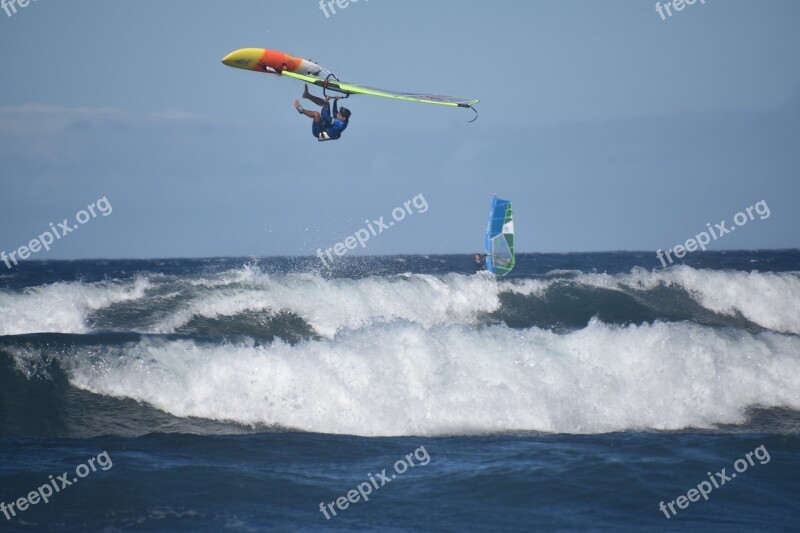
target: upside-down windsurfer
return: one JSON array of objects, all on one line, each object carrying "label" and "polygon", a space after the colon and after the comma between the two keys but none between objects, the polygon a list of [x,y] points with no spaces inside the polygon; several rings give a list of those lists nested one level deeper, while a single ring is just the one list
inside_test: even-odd
[{"label": "upside-down windsurfer", "polygon": [[339,139],[343,131],[347,128],[351,114],[350,110],[344,107],[338,110],[338,101],[339,97],[334,97],[332,114],[328,100],[332,97],[327,97],[323,99],[309,93],[307,84],[302,97],[313,102],[322,108],[320,112],[307,110],[303,108],[298,100],[294,100],[294,107],[301,114],[313,119],[312,130],[313,135],[320,141]]}]

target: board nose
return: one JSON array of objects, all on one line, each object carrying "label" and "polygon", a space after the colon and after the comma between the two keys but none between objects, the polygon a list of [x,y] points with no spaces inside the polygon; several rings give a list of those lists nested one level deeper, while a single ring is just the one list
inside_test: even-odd
[{"label": "board nose", "polygon": [[241,49],[233,51],[222,59],[222,63],[231,67],[245,69],[252,69],[258,62],[261,51],[256,49]]}]

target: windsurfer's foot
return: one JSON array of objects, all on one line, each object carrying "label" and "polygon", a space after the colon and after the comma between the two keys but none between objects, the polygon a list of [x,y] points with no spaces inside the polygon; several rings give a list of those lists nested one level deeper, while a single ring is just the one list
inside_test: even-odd
[{"label": "windsurfer's foot", "polygon": [[304,87],[304,92],[302,96],[304,98],[308,98],[310,95],[307,84]]},{"label": "windsurfer's foot", "polygon": [[301,106],[299,101],[295,99],[294,103],[294,107],[298,112],[302,114],[303,113],[303,109]]}]

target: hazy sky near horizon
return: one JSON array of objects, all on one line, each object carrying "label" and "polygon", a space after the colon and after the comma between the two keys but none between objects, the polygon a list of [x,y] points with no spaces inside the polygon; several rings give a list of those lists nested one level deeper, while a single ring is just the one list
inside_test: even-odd
[{"label": "hazy sky near horizon", "polygon": [[[11,252],[104,196],[114,211],[91,220],[32,258],[39,259],[308,255],[331,246],[421,193],[429,206],[371,239],[361,254],[473,252],[481,248],[492,193],[510,199],[515,207],[518,251],[527,252],[669,249],[724,219],[729,227],[736,213],[764,200],[771,216],[752,220],[711,244],[710,249],[800,248],[800,1],[700,0],[662,21],[652,2],[637,0],[564,0],[515,2],[360,0],[326,17],[316,0],[273,0],[134,2],[37,0],[10,17],[0,10],[0,250]],[[480,98],[478,121],[466,110],[354,95],[345,103],[353,112],[350,126],[339,142],[316,143],[308,120],[291,109],[303,86],[295,80],[227,68],[219,60],[229,52],[242,47],[272,48],[315,60],[347,81],[386,88]]]}]

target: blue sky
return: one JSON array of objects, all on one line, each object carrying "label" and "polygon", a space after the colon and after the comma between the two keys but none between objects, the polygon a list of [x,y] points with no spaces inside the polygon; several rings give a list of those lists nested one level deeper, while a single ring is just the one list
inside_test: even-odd
[{"label": "blue sky", "polygon": [[[518,247],[523,253],[671,248],[712,225],[764,199],[772,216],[755,220],[712,244],[711,249],[798,248],[800,239],[800,3],[793,1],[700,0],[663,21],[651,2],[571,0],[515,2],[359,0],[327,18],[314,0],[212,2],[203,0],[131,2],[37,0],[10,17],[0,10],[0,250],[11,251],[105,196],[114,212],[86,223],[35,259],[306,255],[330,246],[421,193],[430,206],[370,241],[365,253],[468,253],[480,248],[492,193],[514,201]],[[315,60],[347,81],[388,88],[480,98],[480,118],[470,125],[471,111],[360,96],[347,101],[353,113],[350,128],[339,142],[316,143],[307,120],[291,109],[303,88],[298,81],[227,68],[219,62],[226,53],[242,47],[268,47]]]}]

